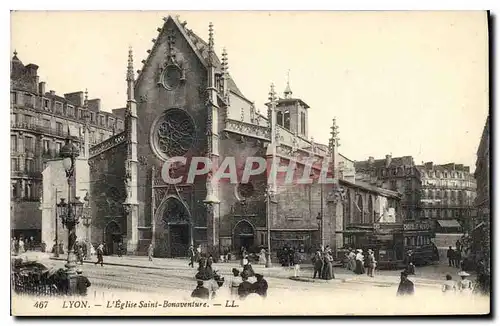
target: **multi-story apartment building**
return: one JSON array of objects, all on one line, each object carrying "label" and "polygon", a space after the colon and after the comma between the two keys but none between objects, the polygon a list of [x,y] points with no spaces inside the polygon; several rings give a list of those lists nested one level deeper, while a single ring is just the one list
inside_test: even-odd
[{"label": "multi-story apartment building", "polygon": [[38,66],[32,63],[24,65],[15,52],[11,62],[11,204],[11,224],[12,236],[34,237],[35,241],[40,241],[41,223],[41,212],[39,208],[39,200],[42,189],[42,173],[44,160],[56,158],[68,135],[78,138],[77,142],[82,146],[84,127],[88,128],[91,146],[105,140],[124,129],[124,120],[108,112],[101,111],[100,104],[100,99],[87,100],[87,93],[82,91],[70,93],[59,96],[53,91],[46,92],[45,82],[39,82]]},{"label": "multi-story apartment building", "polygon": [[396,191],[402,194],[401,205],[401,214],[397,216],[405,220],[414,220],[419,219],[421,215],[420,210],[420,194],[421,186],[420,173],[411,156],[397,157],[393,158],[392,155],[386,155],[386,159],[375,159],[371,157],[366,161],[359,161],[354,164],[356,176],[356,180],[367,182],[389,190]]},{"label": "multi-story apartment building", "polygon": [[488,115],[477,152],[476,168],[474,174],[477,184],[477,196],[475,200],[476,217],[469,230],[472,240],[470,249],[478,268],[477,272],[479,275],[478,280],[480,286],[485,293],[490,292],[491,272],[491,214],[490,191],[490,118]]},{"label": "multi-story apartment building", "polygon": [[473,205],[476,194],[476,182],[473,176],[470,172],[470,168],[461,164],[452,163],[440,165],[436,165],[432,162],[428,162],[418,167],[420,171],[422,186],[422,214],[424,218],[432,219],[435,227],[437,231],[454,233],[462,231],[463,227],[467,228],[473,212]]}]

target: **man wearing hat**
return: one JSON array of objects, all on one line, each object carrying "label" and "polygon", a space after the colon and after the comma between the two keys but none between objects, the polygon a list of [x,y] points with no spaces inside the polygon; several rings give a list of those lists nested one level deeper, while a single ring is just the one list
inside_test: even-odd
[{"label": "man wearing hat", "polygon": [[208,300],[209,298],[209,290],[203,286],[204,284],[205,283],[201,280],[198,280],[197,283],[197,287],[193,291],[191,295],[192,298],[196,298]]},{"label": "man wearing hat", "polygon": [[88,278],[82,275],[82,271],[81,269],[77,269],[77,279],[76,283],[77,293],[82,296],[86,296],[87,294],[87,288],[91,286],[91,282],[88,279]]},{"label": "man wearing hat", "polygon": [[414,284],[408,278],[408,274],[406,271],[402,271],[404,272],[401,272],[401,279],[397,292],[397,296],[401,296],[412,295],[414,294]]},{"label": "man wearing hat", "polygon": [[376,263],[373,250],[372,249],[368,249],[368,258],[367,256],[368,264],[367,274],[369,277],[373,277],[373,273],[376,266]]}]

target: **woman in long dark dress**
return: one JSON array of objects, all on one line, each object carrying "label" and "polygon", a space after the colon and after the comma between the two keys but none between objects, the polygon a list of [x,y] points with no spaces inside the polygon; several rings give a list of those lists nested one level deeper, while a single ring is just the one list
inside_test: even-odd
[{"label": "woman in long dark dress", "polygon": [[326,280],[330,280],[334,278],[333,273],[333,268],[332,263],[333,259],[328,251],[323,254],[323,262],[322,279]]},{"label": "woman in long dark dress", "polygon": [[241,273],[245,273],[247,276],[248,277],[252,277],[256,274],[255,273],[247,255],[246,260],[246,265],[243,266],[243,272]]}]

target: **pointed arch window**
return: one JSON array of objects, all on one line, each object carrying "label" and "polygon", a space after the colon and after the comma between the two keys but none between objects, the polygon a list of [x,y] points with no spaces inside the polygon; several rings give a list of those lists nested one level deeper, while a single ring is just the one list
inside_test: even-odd
[{"label": "pointed arch window", "polygon": [[286,110],[283,115],[283,126],[284,128],[289,130],[290,128],[290,111],[288,110]]},{"label": "pointed arch window", "polygon": [[283,126],[283,113],[280,111],[278,111],[277,114],[277,123],[279,126]]},{"label": "pointed arch window", "polygon": [[305,136],[306,132],[306,117],[304,112],[301,112],[300,115],[300,129],[301,135]]}]

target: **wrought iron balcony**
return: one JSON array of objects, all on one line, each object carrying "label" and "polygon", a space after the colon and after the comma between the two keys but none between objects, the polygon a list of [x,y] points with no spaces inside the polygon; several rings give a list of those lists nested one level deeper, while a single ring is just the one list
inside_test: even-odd
[{"label": "wrought iron balcony", "polygon": [[11,122],[11,129],[25,130],[25,131],[38,133],[46,135],[50,135],[65,138],[69,135],[68,134],[67,130],[58,128],[54,128],[43,126],[38,125],[38,124],[22,122]]}]

